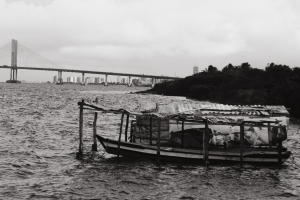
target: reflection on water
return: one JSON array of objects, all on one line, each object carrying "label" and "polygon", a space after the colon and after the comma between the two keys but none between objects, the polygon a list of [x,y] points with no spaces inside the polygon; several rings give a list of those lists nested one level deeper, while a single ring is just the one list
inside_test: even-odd
[{"label": "reflection on water", "polygon": [[[106,154],[100,146],[97,153],[91,153],[90,137],[92,133],[92,126],[93,114],[85,110],[84,125],[85,135],[84,149],[85,153],[83,161],[79,161],[74,158],[78,148],[78,113],[77,102],[84,98],[92,102],[97,95],[101,104],[108,106],[112,105],[132,110],[137,110],[141,101],[158,101],[160,97],[156,96],[125,94],[127,92],[148,89],[146,88],[129,88],[125,86],[90,86],[68,85],[34,84],[10,84],[0,83],[0,90],[0,181],[0,199],[7,199],[103,199],[299,199],[300,189],[300,177],[299,168],[289,159],[280,170],[276,167],[247,165],[240,170],[239,164],[209,166],[208,170],[200,164],[170,163],[162,163],[161,167],[157,167],[154,162],[142,159],[134,160],[120,159],[118,163],[114,156]],[[98,126],[98,133],[116,139],[119,122],[119,117],[114,115],[99,115]],[[289,137],[287,144],[295,156],[295,162],[300,166],[300,139],[299,135],[300,121],[292,118],[289,130]],[[176,98],[162,97],[162,101],[169,102],[176,101]]]}]

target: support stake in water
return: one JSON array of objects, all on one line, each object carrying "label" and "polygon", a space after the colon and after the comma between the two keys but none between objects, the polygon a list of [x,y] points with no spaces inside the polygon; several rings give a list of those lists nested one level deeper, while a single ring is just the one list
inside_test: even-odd
[{"label": "support stake in water", "polygon": [[82,142],[83,126],[83,110],[84,100],[80,101],[82,102],[78,102],[78,104],[80,107],[79,122],[79,150],[77,154],[76,155],[77,159],[82,159]]},{"label": "support stake in water", "polygon": [[118,147],[117,159],[119,159],[120,149],[120,144],[122,131],[123,123],[124,113],[122,113],[121,119],[120,130],[119,134]]},{"label": "support stake in water", "polygon": [[160,165],[160,142],[161,128],[161,118],[158,118],[158,127],[157,142],[157,165]]},{"label": "support stake in water", "polygon": [[97,130],[97,118],[98,114],[96,111],[94,114],[93,130],[93,140],[92,151],[97,151],[97,142],[96,138]]}]

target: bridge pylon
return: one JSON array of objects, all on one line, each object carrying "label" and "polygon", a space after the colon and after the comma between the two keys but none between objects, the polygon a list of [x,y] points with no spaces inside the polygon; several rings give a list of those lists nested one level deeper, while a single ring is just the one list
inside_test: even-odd
[{"label": "bridge pylon", "polygon": [[58,80],[56,84],[59,85],[63,85],[62,71],[58,71]]},{"label": "bridge pylon", "polygon": [[11,67],[10,80],[5,81],[8,83],[21,83],[21,81],[18,81],[17,78],[17,55],[18,45],[18,41],[13,39],[12,41],[11,50],[12,50],[11,53]]}]

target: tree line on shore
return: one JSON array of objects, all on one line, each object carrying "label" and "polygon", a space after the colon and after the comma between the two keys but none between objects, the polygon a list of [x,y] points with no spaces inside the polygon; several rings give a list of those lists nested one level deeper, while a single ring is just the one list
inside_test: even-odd
[{"label": "tree line on shore", "polygon": [[203,101],[207,101],[225,104],[238,105],[283,105],[287,108],[291,108],[290,112],[291,116],[299,118],[300,116],[300,68],[298,67],[291,68],[286,65],[280,65],[272,63],[267,65],[264,70],[262,69],[252,68],[249,63],[243,63],[237,67],[229,64],[220,71],[215,67],[211,65],[203,71],[180,80],[172,81],[168,81],[155,85],[155,87],[147,91],[151,93],[175,96],[184,96]]}]

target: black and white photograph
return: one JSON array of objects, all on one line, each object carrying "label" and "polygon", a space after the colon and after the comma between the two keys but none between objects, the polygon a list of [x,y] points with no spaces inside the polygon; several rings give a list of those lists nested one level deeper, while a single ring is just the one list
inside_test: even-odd
[{"label": "black and white photograph", "polygon": [[300,200],[300,0],[0,0],[0,200],[96,199],[103,200],[232,200]]}]

